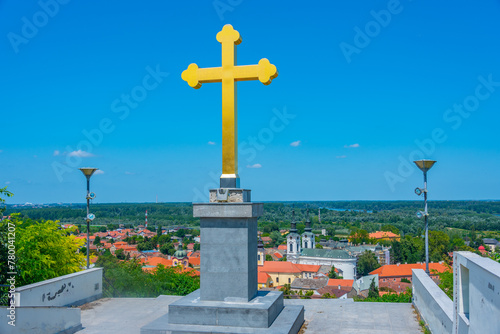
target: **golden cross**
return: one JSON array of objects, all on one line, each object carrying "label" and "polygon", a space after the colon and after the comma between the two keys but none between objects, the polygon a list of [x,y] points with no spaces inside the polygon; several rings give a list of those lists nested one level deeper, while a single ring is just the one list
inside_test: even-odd
[{"label": "golden cross", "polygon": [[236,81],[243,81],[258,80],[266,85],[270,84],[272,80],[278,76],[276,66],[270,64],[269,60],[262,58],[257,65],[236,66],[236,45],[241,44],[241,37],[238,31],[234,30],[232,26],[228,24],[216,35],[216,40],[222,44],[222,66],[213,68],[200,68],[194,63],[190,64],[187,69],[182,74],[182,79],[187,82],[190,86],[196,89],[200,88],[202,83],[222,82],[222,172],[220,186],[222,188],[239,188],[238,163],[237,140],[237,122]]}]

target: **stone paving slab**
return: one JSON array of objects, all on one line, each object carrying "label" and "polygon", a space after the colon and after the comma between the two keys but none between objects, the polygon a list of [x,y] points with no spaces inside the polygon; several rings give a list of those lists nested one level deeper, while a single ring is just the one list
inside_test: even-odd
[{"label": "stone paving slab", "polygon": [[[335,299],[306,300],[301,299],[285,299],[285,305],[305,305],[305,334],[325,334],[329,333],[350,334],[413,334],[422,333],[411,304],[401,303],[374,303],[354,302],[350,299],[343,300]],[[157,298],[123,298],[101,299],[82,306],[81,321],[84,328],[77,334],[140,334],[140,328],[167,313],[169,304],[181,298],[180,296],[161,296]]]}]

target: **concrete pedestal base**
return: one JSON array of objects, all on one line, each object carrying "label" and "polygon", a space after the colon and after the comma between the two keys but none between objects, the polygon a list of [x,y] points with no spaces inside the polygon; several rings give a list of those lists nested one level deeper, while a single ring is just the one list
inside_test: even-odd
[{"label": "concrete pedestal base", "polygon": [[304,306],[291,306],[283,307],[283,296],[281,292],[265,292],[259,291],[258,296],[249,302],[236,303],[232,302],[208,301],[200,301],[200,291],[198,290],[189,295],[169,305],[169,313],[141,328],[141,334],[222,333],[250,333],[297,334],[304,321]]},{"label": "concrete pedestal base", "polygon": [[169,305],[170,323],[196,325],[225,326],[248,327],[267,328],[272,324],[283,308],[283,294],[280,292],[259,292],[256,298],[248,302],[232,302],[210,301],[204,301],[200,299],[200,290],[198,290]]}]

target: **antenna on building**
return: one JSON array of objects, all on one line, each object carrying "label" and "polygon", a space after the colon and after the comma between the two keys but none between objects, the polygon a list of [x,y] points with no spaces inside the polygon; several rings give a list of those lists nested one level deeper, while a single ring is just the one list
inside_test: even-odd
[{"label": "antenna on building", "polygon": [[147,215],[147,211],[146,209],[145,218],[145,226],[147,229],[148,222],[147,218],[148,214]]},{"label": "antenna on building", "polygon": [[318,216],[319,224],[321,224],[321,208],[318,208]]},{"label": "antenna on building", "polygon": [[156,203],[158,203],[158,195],[156,195]]}]

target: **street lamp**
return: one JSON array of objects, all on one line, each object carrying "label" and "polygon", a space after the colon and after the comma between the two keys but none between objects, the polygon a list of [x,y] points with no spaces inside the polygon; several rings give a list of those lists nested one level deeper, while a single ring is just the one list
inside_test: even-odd
[{"label": "street lamp", "polygon": [[86,218],[87,226],[87,251],[86,249],[87,255],[87,269],[89,269],[90,264],[89,260],[90,238],[90,221],[94,220],[95,219],[95,215],[90,213],[89,208],[90,200],[95,198],[95,193],[91,193],[90,190],[90,179],[91,177],[98,168],[82,167],[84,168],[80,168],[80,169],[85,176],[87,180],[87,193],[86,197],[87,203],[87,214]]},{"label": "street lamp", "polygon": [[424,188],[416,188],[415,193],[419,196],[424,194],[424,211],[417,211],[417,218],[424,218],[425,222],[425,247],[426,269],[426,273],[430,276],[429,265],[428,240],[428,221],[427,198],[427,171],[431,169],[436,162],[437,161],[421,159],[423,160],[418,160],[414,162],[417,166],[424,174]]}]

